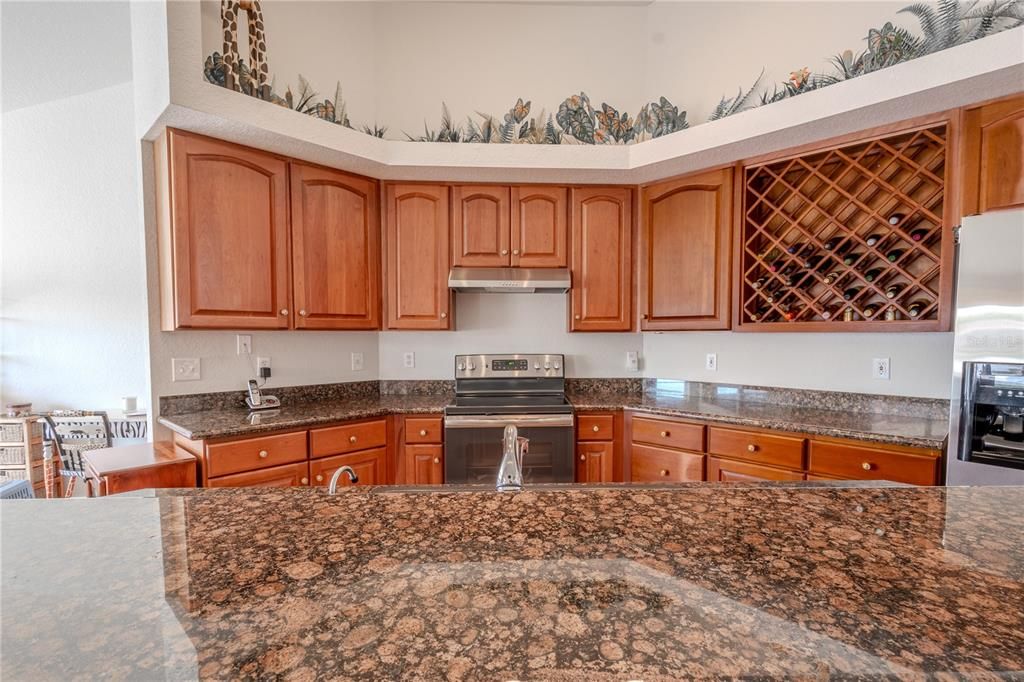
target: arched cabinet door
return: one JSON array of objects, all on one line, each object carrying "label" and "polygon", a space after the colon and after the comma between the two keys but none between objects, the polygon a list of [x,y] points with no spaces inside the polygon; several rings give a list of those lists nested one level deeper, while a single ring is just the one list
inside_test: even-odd
[{"label": "arched cabinet door", "polygon": [[990,211],[1024,207],[1024,94],[965,110],[963,118],[963,179],[962,214],[966,216]]},{"label": "arched cabinet door", "polygon": [[452,191],[453,221],[452,226],[453,265],[463,267],[509,267],[511,249],[509,241],[509,188],[498,186],[453,186]]},{"label": "arched cabinet door", "polygon": [[641,197],[640,297],[640,330],[665,330],[728,329],[730,325],[730,243],[732,212],[732,169],[727,168],[644,187]]},{"label": "arched cabinet door", "polygon": [[380,307],[378,186],[376,182],[325,168],[294,162],[290,166],[292,248],[293,252],[293,288],[295,329],[375,330],[380,327]]},{"label": "arched cabinet door", "polygon": [[628,331],[632,329],[632,190],[628,188],[581,187],[572,189],[571,210],[572,254],[571,288],[569,318],[570,331]]},{"label": "arched cabinet door", "polygon": [[511,249],[512,265],[518,267],[541,268],[568,267],[568,189],[564,187],[546,186],[522,186],[512,188]]},{"label": "arched cabinet door", "polygon": [[282,329],[290,326],[287,160],[272,154],[171,129],[156,145],[158,200],[160,207],[160,255],[163,328]]},{"label": "arched cabinet door", "polygon": [[451,296],[448,284],[450,258],[449,241],[449,190],[446,185],[387,184],[385,190],[385,231],[387,307],[387,329],[448,330],[452,323]]}]

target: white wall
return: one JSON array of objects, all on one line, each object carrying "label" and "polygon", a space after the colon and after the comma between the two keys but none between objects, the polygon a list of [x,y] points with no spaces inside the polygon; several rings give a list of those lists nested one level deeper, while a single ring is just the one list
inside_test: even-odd
[{"label": "white wall", "polygon": [[[566,372],[569,377],[625,377],[625,355],[628,350],[642,351],[643,340],[640,334],[602,333],[567,333],[567,294],[456,294],[456,332],[381,332],[379,347],[381,379],[450,379],[454,378],[454,355],[459,354],[496,353],[563,353],[567,355]],[[415,352],[416,368],[408,369],[403,366],[403,354],[407,351]]]},{"label": "white wall", "polygon": [[[953,334],[947,333],[857,333],[764,333],[687,332],[683,333],[644,333],[645,374],[649,377],[813,389],[943,398],[949,398],[952,363]],[[871,378],[871,363],[873,358],[891,358],[891,379],[887,381]],[[717,353],[717,372],[704,369],[707,353]]]}]

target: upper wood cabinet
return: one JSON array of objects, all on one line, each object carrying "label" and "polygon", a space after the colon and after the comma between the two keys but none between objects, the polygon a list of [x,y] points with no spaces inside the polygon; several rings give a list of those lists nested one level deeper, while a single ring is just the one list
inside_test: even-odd
[{"label": "upper wood cabinet", "polygon": [[521,267],[543,268],[568,266],[568,189],[564,187],[538,186],[512,187],[511,194],[511,265]]},{"label": "upper wood cabinet", "polygon": [[317,329],[376,329],[380,327],[379,265],[380,261],[378,195],[377,182],[324,168],[293,162],[290,169],[292,246],[293,254],[293,293],[296,328]]},{"label": "upper wood cabinet", "polygon": [[510,191],[509,187],[483,186],[453,186],[452,191],[452,229],[453,265],[465,267],[500,267],[510,265]]},{"label": "upper wood cabinet", "polygon": [[159,241],[163,329],[194,328],[285,329],[290,325],[287,160],[274,155],[201,136],[170,130],[156,144],[160,234]]},{"label": "upper wood cabinet", "polygon": [[452,237],[453,265],[464,267],[567,267],[567,227],[568,217],[567,202],[568,190],[564,187],[538,186],[496,186],[469,185],[452,187]]},{"label": "upper wood cabinet", "polygon": [[570,298],[570,331],[630,331],[632,327],[632,189],[619,187],[586,187],[573,189],[571,203],[572,257],[572,288]]},{"label": "upper wood cabinet", "polygon": [[728,329],[730,325],[730,255],[732,212],[732,168],[727,168],[645,187],[641,193],[640,304],[642,330]]},{"label": "upper wood cabinet", "polygon": [[962,213],[966,216],[990,211],[1024,206],[1024,95],[1017,96],[965,110],[963,120],[963,176]]},{"label": "upper wood cabinet", "polygon": [[451,328],[451,295],[448,284],[450,254],[449,245],[449,191],[448,186],[404,184],[390,184],[385,186],[385,216],[387,329],[447,330]]}]

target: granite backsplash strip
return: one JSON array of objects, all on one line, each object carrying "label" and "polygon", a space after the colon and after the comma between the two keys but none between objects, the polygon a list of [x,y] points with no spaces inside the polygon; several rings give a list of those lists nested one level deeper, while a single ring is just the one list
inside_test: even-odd
[{"label": "granite backsplash strip", "polygon": [[710,399],[727,399],[744,402],[782,405],[848,412],[857,412],[937,419],[947,419],[949,414],[949,400],[941,399],[832,391],[726,384],[679,380],[653,379],[643,379],[644,393],[651,394],[681,395]]},{"label": "granite backsplash strip", "polygon": [[380,395],[421,396],[446,395],[454,395],[455,388],[453,380],[380,380],[379,385]]},{"label": "granite backsplash strip", "polygon": [[644,390],[644,381],[639,378],[566,378],[566,391],[572,394],[593,396],[608,395],[641,395]]},{"label": "granite backsplash strip", "polygon": [[[264,392],[279,397],[284,404],[299,404],[326,401],[366,398],[378,396],[380,392],[380,383],[376,381],[351,382],[282,387],[268,387]],[[245,407],[246,391],[228,391],[222,392],[172,396],[161,396],[160,401],[160,415],[164,417],[204,411]]]}]

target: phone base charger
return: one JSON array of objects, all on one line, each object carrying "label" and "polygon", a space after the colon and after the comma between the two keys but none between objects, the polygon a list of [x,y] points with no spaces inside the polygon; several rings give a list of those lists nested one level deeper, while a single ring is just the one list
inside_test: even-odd
[{"label": "phone base charger", "polygon": [[248,408],[252,411],[260,411],[264,410],[277,409],[281,407],[281,403],[278,397],[271,395],[263,395],[260,403],[256,405],[250,397],[246,397],[245,401]]}]

